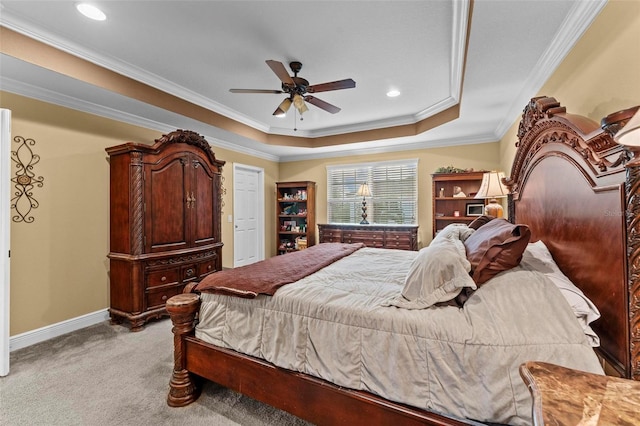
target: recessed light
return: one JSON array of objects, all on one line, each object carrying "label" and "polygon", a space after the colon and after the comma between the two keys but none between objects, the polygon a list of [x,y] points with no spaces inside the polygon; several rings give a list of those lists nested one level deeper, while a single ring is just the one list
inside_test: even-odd
[{"label": "recessed light", "polygon": [[400,91],[394,89],[387,92],[387,96],[390,97],[396,97],[400,95]]},{"label": "recessed light", "polygon": [[102,21],[106,20],[106,15],[97,7],[87,3],[77,3],[76,6],[77,10],[85,16],[93,20]]}]

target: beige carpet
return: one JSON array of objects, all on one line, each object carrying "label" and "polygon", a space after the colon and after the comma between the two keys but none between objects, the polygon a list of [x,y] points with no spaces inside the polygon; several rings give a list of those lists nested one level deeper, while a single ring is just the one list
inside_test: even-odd
[{"label": "beige carpet", "polygon": [[195,403],[183,408],[171,408],[165,403],[173,364],[173,340],[170,320],[164,319],[147,325],[144,331],[132,334],[123,326],[112,326],[108,323],[100,324],[26,348],[11,353],[11,367],[9,375],[0,379],[0,425],[12,426],[33,425],[251,425],[310,425],[298,418],[211,383],[206,384],[200,397]]}]

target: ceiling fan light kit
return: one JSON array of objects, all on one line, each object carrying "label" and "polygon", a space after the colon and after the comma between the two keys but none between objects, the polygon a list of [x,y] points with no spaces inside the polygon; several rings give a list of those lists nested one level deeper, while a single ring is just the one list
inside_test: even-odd
[{"label": "ceiling fan light kit", "polygon": [[274,116],[281,117],[285,116],[292,103],[301,115],[308,110],[306,103],[309,103],[332,114],[338,113],[341,109],[327,102],[307,94],[321,92],[353,88],[357,85],[353,79],[347,79],[315,85],[310,85],[307,80],[297,75],[302,67],[302,63],[297,61],[292,61],[289,65],[295,76],[291,77],[281,62],[273,60],[267,60],[266,63],[281,81],[281,90],[255,89],[230,89],[231,93],[289,94],[289,96],[283,100],[273,113]]},{"label": "ceiling fan light kit", "polygon": [[273,115],[279,117],[284,117],[286,114],[292,103],[291,99],[289,98],[285,98],[274,112]]},{"label": "ceiling fan light kit", "polygon": [[296,108],[300,114],[301,114],[307,111],[308,109],[301,95],[297,94],[293,95],[293,103]]}]

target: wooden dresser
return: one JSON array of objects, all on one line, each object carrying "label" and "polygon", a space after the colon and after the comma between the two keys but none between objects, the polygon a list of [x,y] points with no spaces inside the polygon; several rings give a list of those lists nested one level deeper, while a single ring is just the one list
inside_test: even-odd
[{"label": "wooden dresser", "polygon": [[195,132],[178,130],[156,140],[154,145],[130,143],[107,148],[110,164],[110,305],[109,311],[113,324],[128,320],[132,331],[141,330],[147,321],[166,314],[165,301],[172,296],[181,293],[185,285],[221,269],[222,265],[221,254],[221,174],[224,161],[217,160],[207,141]]},{"label": "wooden dresser", "polygon": [[418,251],[418,239],[417,235],[418,225],[367,225],[345,224],[319,224],[319,243],[332,242],[355,243],[362,242],[368,247],[387,248]]}]

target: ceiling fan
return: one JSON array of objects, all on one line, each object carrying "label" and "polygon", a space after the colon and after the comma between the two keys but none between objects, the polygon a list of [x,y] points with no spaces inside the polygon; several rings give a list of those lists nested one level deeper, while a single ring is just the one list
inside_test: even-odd
[{"label": "ceiling fan", "polygon": [[229,89],[233,93],[245,93],[288,94],[288,97],[283,100],[273,114],[275,116],[284,116],[292,104],[293,104],[300,114],[308,110],[305,101],[332,114],[338,113],[341,109],[314,96],[307,94],[312,93],[345,89],[350,88],[354,88],[356,84],[353,79],[347,79],[314,85],[310,85],[306,79],[296,76],[302,67],[302,62],[293,61],[289,65],[295,76],[290,76],[285,67],[281,62],[273,60],[266,60],[267,64],[282,82],[281,90],[255,89]]}]

